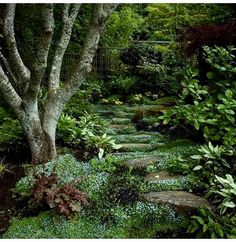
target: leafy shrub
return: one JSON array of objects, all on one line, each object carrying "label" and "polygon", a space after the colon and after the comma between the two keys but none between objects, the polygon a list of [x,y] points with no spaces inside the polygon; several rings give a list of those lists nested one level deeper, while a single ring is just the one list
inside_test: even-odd
[{"label": "leafy shrub", "polygon": [[53,174],[49,176],[42,175],[42,176],[36,177],[35,185],[29,196],[31,196],[30,203],[34,205],[40,205],[47,204],[51,209],[55,209],[58,213],[62,214],[67,217],[73,217],[77,215],[80,211],[82,207],[88,205],[86,194],[76,189],[73,184],[67,184],[60,186],[57,181],[57,175]]},{"label": "leafy shrub", "polygon": [[122,161],[111,156],[109,156],[103,159],[92,159],[90,162],[91,165],[94,170],[98,172],[103,172],[112,173],[116,171],[119,167],[123,165],[123,161]]},{"label": "leafy shrub", "polygon": [[135,103],[139,104],[142,104],[146,102],[147,100],[147,98],[141,94],[133,94],[135,95],[130,95],[128,98],[128,102],[132,104],[137,104]]},{"label": "leafy shrub", "polygon": [[224,231],[222,225],[216,220],[216,216],[211,211],[206,209],[201,208],[199,209],[198,210],[198,215],[195,215],[191,217],[191,223],[189,224],[187,232],[196,234],[197,238],[223,238],[224,236]]},{"label": "leafy shrub", "polygon": [[109,85],[111,89],[111,92],[114,93],[119,94],[123,96],[123,95],[127,95],[128,93],[132,93],[136,84],[137,81],[134,78],[125,76],[119,76],[117,77],[113,77],[110,81]]},{"label": "leafy shrub", "polygon": [[102,94],[104,89],[104,85],[103,80],[95,79],[91,79],[91,78],[82,84],[82,85],[80,89],[70,100],[67,104],[64,111],[67,114],[74,117],[74,118],[78,119],[86,112],[90,113],[92,109],[92,105],[91,103],[97,100],[102,97]]},{"label": "leafy shrub", "polygon": [[195,151],[193,155],[189,155],[184,157],[179,156],[179,157],[169,160],[169,166],[172,171],[179,173],[191,174],[199,181],[195,185],[196,187],[203,188],[203,187],[209,189],[214,179],[213,173],[214,174],[222,175],[226,172],[234,172],[234,152],[232,148],[223,146],[213,146],[211,142],[209,142],[208,145],[202,145]]},{"label": "leafy shrub", "polygon": [[235,144],[236,139],[235,126],[236,97],[235,86],[236,84],[234,79],[236,70],[233,64],[234,55],[233,54],[233,48],[225,49],[221,47],[217,47],[213,48],[205,47],[206,60],[210,66],[210,70],[207,74],[207,80],[205,81],[206,85],[201,85],[197,78],[197,72],[189,69],[185,70],[184,81],[182,82],[183,88],[182,92],[176,106],[166,111],[162,117],[164,124],[170,123],[175,124],[186,125],[192,128],[193,127],[198,130],[202,131],[206,140],[212,141],[229,145]]},{"label": "leafy shrub", "polygon": [[70,155],[63,155],[65,156],[60,156],[57,160],[51,161],[45,164],[34,166],[26,166],[26,176],[22,178],[16,183],[15,192],[32,199],[29,200],[31,206],[46,205],[54,209],[60,213],[68,217],[74,216],[80,211],[82,206],[87,206],[87,195],[79,190],[78,189],[80,182],[86,174],[86,168],[83,164],[78,162]]},{"label": "leafy shrub", "polygon": [[5,163],[4,164],[4,160],[3,158],[0,162],[0,179],[2,179],[5,173],[13,173],[11,170],[11,166],[9,164]]},{"label": "leafy shrub", "polygon": [[27,144],[26,138],[18,120],[13,119],[9,118],[5,118],[0,126],[0,151],[9,153],[12,152],[18,152],[23,150],[27,148],[28,147]]},{"label": "leafy shrub", "polygon": [[112,137],[108,136],[104,133],[107,125],[107,122],[99,117],[98,115],[93,114],[89,114],[85,111],[83,115],[78,122],[75,118],[74,118],[66,114],[62,114],[59,120],[57,130],[57,139],[61,144],[71,146],[75,148],[79,148],[84,155],[88,158],[87,153],[91,158],[98,153],[100,158],[104,155],[104,152],[108,152],[113,149],[117,149],[121,147],[115,144],[114,138],[113,140]]},{"label": "leafy shrub", "polygon": [[223,178],[216,175],[215,176],[217,182],[215,182],[215,186],[212,187],[209,193],[210,194],[216,194],[218,199],[220,199],[221,202],[219,206],[220,212],[221,215],[226,213],[227,210],[231,210],[231,214],[235,214],[236,202],[235,204],[236,198],[236,182],[235,182],[233,177],[229,174],[226,174],[226,178]]},{"label": "leafy shrub", "polygon": [[90,114],[86,112],[84,112],[83,116],[81,116],[79,121],[78,122],[78,127],[80,131],[80,135],[83,136],[94,134],[95,135],[102,135],[105,131],[106,128],[108,124],[106,121],[97,115],[95,114]]},{"label": "leafy shrub", "polygon": [[57,129],[56,136],[58,141],[63,144],[76,144],[77,141],[78,143],[78,131],[79,133],[78,126],[78,121],[74,118],[68,115],[69,114],[62,113],[59,120],[57,125]]},{"label": "leafy shrub", "polygon": [[55,173],[57,177],[57,181],[60,186],[62,186],[69,183],[73,183],[81,179],[79,178],[84,175],[84,168],[83,163],[81,163],[77,162],[75,158],[71,155],[65,155],[63,156],[59,156],[58,159],[54,160],[42,165],[38,165],[33,167],[31,165],[27,166],[26,167],[26,176],[22,178],[16,183],[15,192],[16,192],[24,196],[28,196],[30,194],[36,183],[36,178],[37,176],[41,176],[42,174],[48,177]]}]

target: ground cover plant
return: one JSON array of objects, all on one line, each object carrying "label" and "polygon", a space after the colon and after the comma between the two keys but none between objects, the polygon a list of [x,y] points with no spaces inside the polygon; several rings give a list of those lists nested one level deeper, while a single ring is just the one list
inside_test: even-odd
[{"label": "ground cover plant", "polygon": [[23,4],[3,3],[0,12],[1,19],[0,26],[0,239],[117,239],[202,238],[236,238],[236,161],[235,154],[236,128],[235,123],[236,101],[235,23],[235,4],[111,4],[98,3],[94,4],[75,3],[55,4]]}]

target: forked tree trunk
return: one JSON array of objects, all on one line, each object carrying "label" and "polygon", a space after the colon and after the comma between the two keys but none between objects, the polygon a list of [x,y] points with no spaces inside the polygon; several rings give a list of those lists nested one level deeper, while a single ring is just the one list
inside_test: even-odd
[{"label": "forked tree trunk", "polygon": [[42,79],[48,65],[48,56],[52,41],[54,29],[54,8],[53,4],[44,4],[40,5],[43,31],[36,47],[35,60],[29,69],[25,66],[19,52],[15,37],[14,23],[16,4],[6,4],[5,13],[3,20],[3,32],[7,47],[10,57],[9,62],[0,51],[0,88],[5,99],[15,112],[27,137],[31,152],[33,163],[43,163],[49,160],[56,158],[56,152],[55,137],[57,122],[64,107],[69,100],[76,92],[91,70],[92,61],[98,45],[99,40],[108,18],[117,6],[117,4],[96,4],[92,5],[91,19],[80,52],[80,58],[74,72],[61,86],[60,84],[60,75],[64,54],[69,43],[73,25],[80,9],[80,4],[63,4],[62,19],[63,25],[60,38],[57,44],[51,67],[52,66],[48,82],[47,97],[44,103],[42,110],[38,110],[38,97],[41,87]]},{"label": "forked tree trunk", "polygon": [[42,163],[52,159],[56,158],[56,154],[55,135],[56,125],[53,119],[48,119],[44,128],[42,124],[39,115],[38,111],[37,102],[32,103],[30,102],[24,104],[25,115],[19,117],[20,122],[23,129],[27,137],[28,142],[30,147],[31,153],[32,163]]},{"label": "forked tree trunk", "polygon": [[31,157],[32,163],[43,163],[56,158],[57,154],[56,152],[55,139],[54,137],[51,137],[45,134],[40,135],[42,136],[35,136],[37,137],[32,136],[28,137],[28,141],[30,146],[31,152]]}]

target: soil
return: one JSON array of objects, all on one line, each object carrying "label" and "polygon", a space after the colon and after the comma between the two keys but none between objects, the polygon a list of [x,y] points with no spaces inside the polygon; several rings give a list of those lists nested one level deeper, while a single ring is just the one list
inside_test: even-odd
[{"label": "soil", "polygon": [[29,161],[28,153],[21,152],[23,153],[19,154],[9,154],[6,156],[2,154],[0,154],[0,161],[4,159],[4,164],[8,164],[8,169],[12,172],[8,172],[6,171],[0,178],[0,234],[2,234],[6,231],[10,224],[10,221],[13,216],[18,216],[23,212],[22,208],[26,207],[26,201],[20,200],[12,191],[12,190],[15,186],[16,182],[22,177],[24,176],[24,170],[22,166],[22,161],[26,162]]},{"label": "soil", "polygon": [[15,173],[13,173],[5,172],[3,176],[4,176],[2,180],[1,178],[0,189],[0,234],[1,234],[6,231],[7,227],[8,229],[10,219],[18,213],[17,210],[21,208],[19,202],[14,195],[11,189],[14,188],[15,184],[20,178],[24,176],[24,171],[22,167],[18,166],[14,165],[16,166],[10,168],[10,170]]}]

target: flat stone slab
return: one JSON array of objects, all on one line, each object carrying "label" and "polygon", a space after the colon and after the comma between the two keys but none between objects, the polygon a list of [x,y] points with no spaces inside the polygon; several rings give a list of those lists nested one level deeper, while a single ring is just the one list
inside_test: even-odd
[{"label": "flat stone slab", "polygon": [[144,179],[149,182],[153,182],[162,180],[177,179],[178,179],[182,176],[178,175],[174,175],[168,171],[162,171],[155,173],[151,173],[147,175]]},{"label": "flat stone slab", "polygon": [[135,151],[133,150],[138,151],[149,151],[153,149],[153,146],[149,144],[143,143],[120,143],[122,144],[119,144],[123,146],[118,150],[123,151]]},{"label": "flat stone slab", "polygon": [[181,210],[185,210],[189,211],[194,210],[200,207],[206,207],[210,209],[214,208],[213,207],[205,198],[198,196],[195,195],[191,193],[183,191],[163,191],[159,192],[153,192],[142,194],[141,195],[142,198],[147,201],[159,204],[167,204],[175,206],[177,209]]},{"label": "flat stone slab", "polygon": [[160,157],[143,157],[141,158],[129,159],[125,161],[124,162],[126,166],[141,167],[139,168],[146,167],[151,164],[158,161],[159,159],[160,161]]},{"label": "flat stone slab", "polygon": [[122,124],[112,124],[108,126],[110,127],[108,128],[113,129],[123,129],[132,128],[136,128],[132,125]]},{"label": "flat stone slab", "polygon": [[143,142],[147,143],[152,142],[150,141],[155,140],[159,138],[154,136],[155,135],[141,134],[137,134],[129,135],[131,134],[127,134],[125,135],[120,135],[114,136],[114,138],[117,142],[132,143],[145,143]]},{"label": "flat stone slab", "polygon": [[132,118],[135,114],[136,113],[128,112],[116,112],[114,115],[118,118]]},{"label": "flat stone slab", "polygon": [[110,121],[112,121],[112,124],[129,124],[131,122],[130,118],[114,118]]}]

